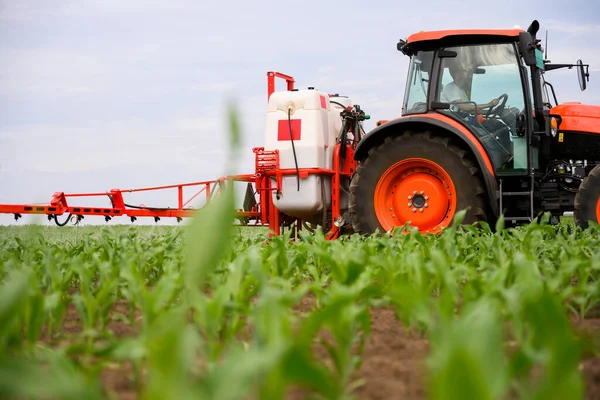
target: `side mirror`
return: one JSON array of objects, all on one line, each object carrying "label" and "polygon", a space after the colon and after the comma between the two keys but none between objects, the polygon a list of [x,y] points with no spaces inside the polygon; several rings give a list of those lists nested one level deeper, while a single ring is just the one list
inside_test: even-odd
[{"label": "side mirror", "polygon": [[579,82],[581,90],[582,91],[586,90],[587,85],[588,80],[589,82],[589,72],[585,71],[584,69],[584,65],[581,60],[578,60],[576,64],[577,66],[577,70]]},{"label": "side mirror", "polygon": [[399,51],[406,56],[410,56],[414,55],[414,53],[410,48],[410,47],[405,40],[399,39],[398,43],[397,44],[397,50]]},{"label": "side mirror", "polygon": [[404,47],[406,44],[406,42],[404,40],[400,39],[397,44],[397,50],[402,52]]}]

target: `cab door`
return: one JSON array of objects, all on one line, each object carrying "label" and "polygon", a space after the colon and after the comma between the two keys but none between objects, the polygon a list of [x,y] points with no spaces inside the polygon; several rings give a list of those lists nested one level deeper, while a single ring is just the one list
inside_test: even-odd
[{"label": "cab door", "polygon": [[528,154],[528,128],[530,118],[525,118],[530,107],[526,103],[528,97],[525,92],[520,61],[514,44],[509,43],[469,46],[446,47],[442,53],[440,76],[441,84],[437,92],[438,102],[449,104],[449,108],[439,111],[462,123],[477,136],[486,150],[498,174],[516,175],[527,174],[530,168],[530,158]]}]

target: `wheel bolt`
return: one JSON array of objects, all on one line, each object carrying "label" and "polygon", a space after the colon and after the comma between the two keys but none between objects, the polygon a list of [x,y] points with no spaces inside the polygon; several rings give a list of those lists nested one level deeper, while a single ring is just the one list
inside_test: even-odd
[{"label": "wheel bolt", "polygon": [[425,203],[424,206],[426,209],[428,207],[428,203]]},{"label": "wheel bolt", "polygon": [[416,195],[417,193],[417,191],[413,191],[413,195]]},{"label": "wheel bolt", "polygon": [[420,194],[423,195],[424,193],[424,191],[420,191]]},{"label": "wheel bolt", "polygon": [[424,196],[424,199],[427,200],[430,198],[428,196]]},{"label": "wheel bolt", "polygon": [[408,200],[412,200],[413,197],[412,196],[408,196]]},{"label": "wheel bolt", "polygon": [[411,201],[410,203],[409,201],[407,206],[410,208],[412,205]]},{"label": "wheel bolt", "polygon": [[423,213],[424,209],[422,208],[420,208],[419,211],[421,213]]},{"label": "wheel bolt", "polygon": [[413,207],[412,212],[416,212],[416,210],[418,209],[414,208]]},{"label": "wheel bolt", "polygon": [[390,211],[393,211],[393,208],[390,208]]}]

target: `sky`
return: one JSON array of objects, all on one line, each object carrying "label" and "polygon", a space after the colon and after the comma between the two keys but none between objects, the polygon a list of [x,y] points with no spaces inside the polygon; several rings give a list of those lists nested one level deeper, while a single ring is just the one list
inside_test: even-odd
[{"label": "sky", "polygon": [[[535,18],[541,23],[539,38],[548,31],[548,56],[554,63],[573,62],[580,58],[591,66],[587,91],[580,91],[575,70],[553,71],[546,76],[554,85],[559,102],[572,101],[600,105],[600,4],[593,0],[545,3],[509,0],[501,2],[431,1],[424,3],[391,1],[306,1],[295,3],[265,1],[145,0],[37,0],[0,0],[0,204],[48,202],[54,192],[94,192],[210,180],[228,173],[252,173],[254,168],[253,147],[263,146],[267,101],[267,71],[277,71],[294,76],[298,88],[314,87],[325,92],[348,95],[372,116],[364,127],[371,130],[377,120],[399,117],[409,59],[396,50],[397,41],[421,30],[528,27]],[[234,103],[242,121],[242,156],[230,162],[228,148],[227,104]],[[131,203],[162,207],[176,205],[176,191],[128,197]],[[77,205],[110,206],[105,197]],[[87,217],[82,224],[105,223],[101,217]],[[0,225],[13,223],[12,215],[0,215]],[[109,223],[130,223],[123,217]],[[33,221],[26,216],[18,224]],[[286,89],[282,81],[276,90]]]}]

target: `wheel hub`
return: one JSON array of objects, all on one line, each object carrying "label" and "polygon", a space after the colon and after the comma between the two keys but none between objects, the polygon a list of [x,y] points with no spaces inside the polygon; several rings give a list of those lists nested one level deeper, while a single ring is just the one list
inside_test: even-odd
[{"label": "wheel hub", "polygon": [[427,200],[424,195],[424,191],[422,191],[418,194],[417,194],[411,199],[412,196],[408,196],[409,200],[412,200],[409,204],[409,209],[410,207],[414,208],[421,209],[424,207],[428,207],[426,205],[426,200]]},{"label": "wheel hub", "polygon": [[408,159],[395,164],[384,173],[377,185],[375,196],[376,213],[383,228],[389,230],[396,226],[401,226],[408,222],[412,226],[416,227],[423,232],[438,232],[450,224],[455,212],[456,197],[453,183],[445,170],[438,165],[428,160],[420,159]]}]

